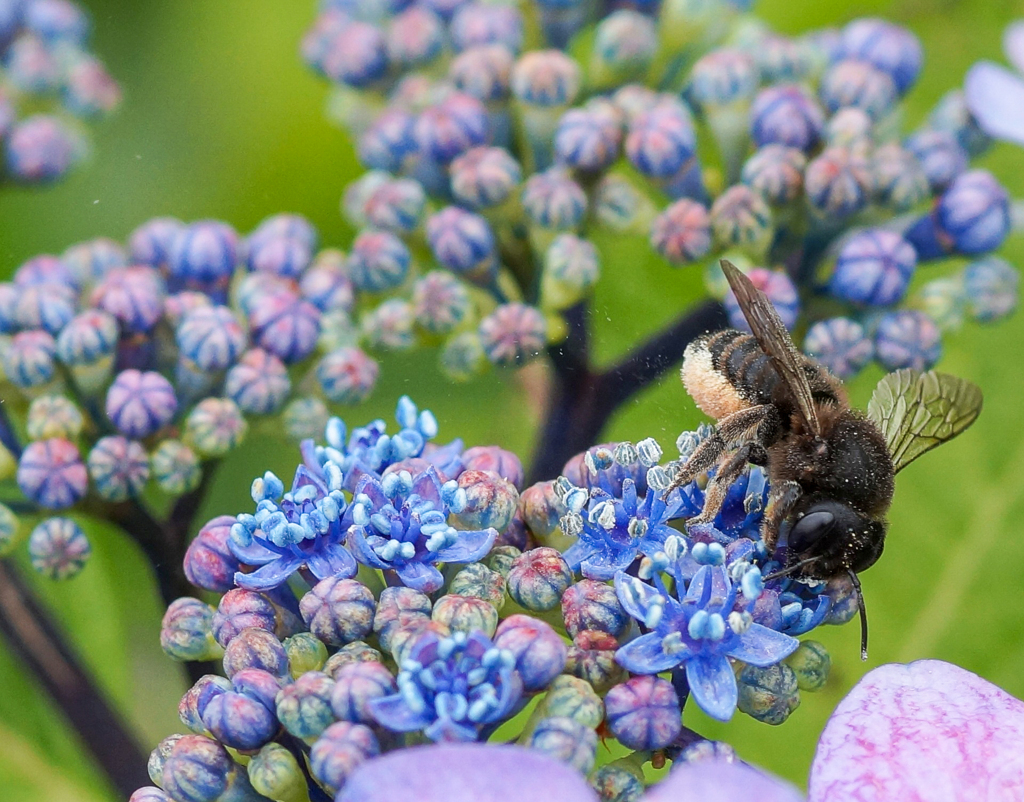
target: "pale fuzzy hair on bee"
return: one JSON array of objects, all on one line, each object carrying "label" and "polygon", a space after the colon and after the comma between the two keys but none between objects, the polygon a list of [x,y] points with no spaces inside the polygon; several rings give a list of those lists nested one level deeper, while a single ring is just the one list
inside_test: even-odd
[{"label": "pale fuzzy hair on bee", "polygon": [[681,378],[687,392],[701,410],[715,420],[720,420],[751,405],[724,376],[713,368],[712,356],[707,347],[707,337],[701,337],[694,341],[686,348],[681,373]]}]

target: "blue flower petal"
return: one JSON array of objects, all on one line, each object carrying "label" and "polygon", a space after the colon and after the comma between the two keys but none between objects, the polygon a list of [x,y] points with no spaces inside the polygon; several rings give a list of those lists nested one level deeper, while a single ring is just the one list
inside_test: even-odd
[{"label": "blue flower petal", "polygon": [[280,558],[283,552],[272,550],[255,539],[247,546],[240,545],[232,538],[228,538],[227,543],[228,547],[234,557],[242,563],[247,565],[260,566],[264,565]]},{"label": "blue flower petal", "polygon": [[673,668],[691,656],[689,649],[670,655],[665,653],[662,647],[663,637],[654,631],[637,638],[621,647],[616,651],[615,658],[617,662],[629,671],[635,674],[656,674]]},{"label": "blue flower petal", "polygon": [[[815,606],[811,608],[811,602],[805,602],[804,610],[800,617],[798,624],[785,628],[785,633],[794,636],[804,634],[817,627],[825,618],[831,607],[831,599],[825,595],[819,595]],[[807,612],[812,610],[811,614],[807,616]]]},{"label": "blue flower petal", "polygon": [[800,642],[796,639],[753,622],[749,628],[740,638],[738,645],[730,649],[728,654],[734,658],[754,666],[764,667],[776,664],[794,652],[798,647]]},{"label": "blue flower petal", "polygon": [[694,517],[702,511],[704,498],[702,493],[696,483],[691,483],[673,491],[666,499],[667,507],[661,517],[665,521]]},{"label": "blue flower petal", "polygon": [[738,694],[735,676],[727,658],[722,655],[697,655],[686,662],[686,674],[692,696],[700,708],[711,717],[724,722],[731,718],[736,708]]},{"label": "blue flower petal", "polygon": [[705,565],[700,567],[690,582],[682,602],[687,605],[695,605],[695,609],[702,609],[707,606],[711,595],[713,583],[712,578],[712,567]]},{"label": "blue flower petal", "polygon": [[284,583],[294,572],[300,568],[304,561],[301,557],[292,555],[283,557],[268,563],[251,573],[236,572],[235,577],[235,582],[238,587],[254,591],[263,591],[275,588]]},{"label": "blue flower petal", "polygon": [[563,558],[571,570],[577,570],[582,563],[593,555],[597,550],[597,546],[580,538],[562,554]]},{"label": "blue flower petal", "polygon": [[606,548],[604,549],[596,549],[592,555],[582,562],[580,569],[582,574],[587,578],[592,580],[605,581],[614,577],[617,573],[625,570],[636,560],[637,552],[633,549],[628,548],[620,549]]},{"label": "blue flower petal", "polygon": [[432,565],[421,563],[408,563],[395,568],[404,585],[424,593],[431,593],[442,587],[444,580],[439,570]]},{"label": "blue flower petal", "polygon": [[666,604],[671,600],[665,598],[658,589],[620,571],[615,576],[615,589],[620,603],[625,611],[633,618],[639,621],[646,620],[652,599],[659,596]]},{"label": "blue flower petal", "polygon": [[325,579],[330,577],[351,578],[357,571],[357,564],[351,553],[340,544],[325,543],[320,546],[320,550],[307,556],[307,565],[316,578]]},{"label": "blue flower petal", "polygon": [[351,526],[346,537],[346,543],[358,561],[372,568],[383,570],[391,568],[390,564],[382,560],[370,547],[366,540],[364,528],[359,526]]},{"label": "blue flower petal", "polygon": [[1024,145],[1024,81],[1017,75],[994,63],[983,61],[975,64],[970,68],[965,79],[964,89],[967,106],[983,130],[991,136]]},{"label": "blue flower petal", "polygon": [[409,708],[402,696],[398,693],[388,696],[370,700],[369,705],[370,711],[373,716],[383,727],[396,732],[409,732],[423,729],[431,723],[430,710],[416,713]]},{"label": "blue flower petal", "polygon": [[670,535],[678,534],[675,530],[663,524],[659,524],[652,527],[645,536],[637,541],[637,550],[646,556],[653,557],[658,551],[663,551],[665,542]]},{"label": "blue flower petal", "polygon": [[465,563],[472,562],[482,559],[491,549],[498,534],[496,530],[492,528],[481,530],[458,531],[458,537],[454,544],[436,552],[436,557],[438,561],[449,563]]}]

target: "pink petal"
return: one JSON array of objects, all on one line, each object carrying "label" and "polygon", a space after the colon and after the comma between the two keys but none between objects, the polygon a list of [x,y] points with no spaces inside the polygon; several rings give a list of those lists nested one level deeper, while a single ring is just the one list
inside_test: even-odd
[{"label": "pink petal", "polygon": [[582,775],[570,767],[538,751],[521,747],[489,744],[447,744],[408,748],[369,760],[358,768],[347,781],[336,798],[336,802],[394,802],[398,800],[421,802],[514,802],[550,800],[560,802],[597,802],[597,797]]},{"label": "pink petal", "polygon": [[796,788],[747,764],[720,760],[702,760],[691,763],[683,763],[673,768],[666,779],[654,786],[642,797],[641,802],[682,802],[687,799],[702,802],[802,802],[803,798]]},{"label": "pink petal", "polygon": [[942,661],[924,660],[905,665],[889,664],[869,672],[837,707],[819,741],[809,780],[809,802],[863,802],[895,800],[902,802],[941,802],[1013,800],[1024,799],[1024,703],[970,672]]}]

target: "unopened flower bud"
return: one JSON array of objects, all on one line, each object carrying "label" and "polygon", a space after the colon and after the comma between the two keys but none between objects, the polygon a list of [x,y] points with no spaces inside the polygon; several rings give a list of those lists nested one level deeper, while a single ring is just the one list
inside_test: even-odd
[{"label": "unopened flower bud", "polygon": [[339,646],[354,641],[360,640],[370,633],[374,621],[375,603],[373,595],[368,588],[355,580],[331,577],[321,581],[300,600],[300,609],[303,619],[310,628],[311,632],[328,645]]},{"label": "unopened flower bud", "polygon": [[799,688],[796,674],[785,662],[764,668],[760,668],[747,665],[737,677],[739,690],[737,706],[741,711],[764,723],[775,725],[783,723],[800,704]]},{"label": "unopened flower bud", "polygon": [[607,584],[593,580],[584,579],[568,588],[561,599],[561,607],[567,631],[572,638],[584,630],[595,630],[607,632],[614,637],[619,637],[624,633],[632,620],[620,604],[614,588]]},{"label": "unopened flower bud", "polygon": [[224,653],[214,637],[213,624],[215,613],[212,607],[197,599],[189,597],[183,597],[172,602],[163,616],[160,637],[161,647],[173,659],[182,661],[210,660],[220,656]]},{"label": "unopened flower bud", "polygon": [[293,736],[309,743],[320,735],[335,719],[331,705],[331,696],[334,689],[334,681],[324,673],[311,671],[300,676],[292,683],[285,686],[278,694],[275,701],[275,708],[277,717],[286,730]]},{"label": "unopened flower bud", "polygon": [[450,594],[441,597],[435,603],[431,614],[432,620],[445,624],[452,631],[470,632],[474,630],[480,630],[486,633],[489,637],[493,636],[498,623],[498,612],[491,603],[475,597]]},{"label": "unopened flower bud", "polygon": [[593,767],[596,758],[597,736],[595,730],[570,718],[560,717],[552,717],[541,720],[530,735],[529,746],[566,763],[586,775]]},{"label": "unopened flower bud", "polygon": [[229,678],[241,670],[251,668],[263,669],[276,677],[282,678],[288,675],[288,659],[283,645],[274,634],[261,629],[249,628],[242,631],[227,644],[223,660],[224,671]]},{"label": "unopened flower bud", "polygon": [[821,690],[827,682],[831,665],[831,658],[826,648],[819,642],[812,640],[804,640],[796,651],[785,660],[785,664],[793,670],[800,690],[811,692]]},{"label": "unopened flower bud", "polygon": [[337,719],[355,723],[374,724],[375,720],[370,710],[370,703],[375,699],[390,695],[398,691],[394,676],[379,662],[357,662],[343,666],[334,675],[335,682],[331,698],[332,711]]},{"label": "unopened flower bud", "polygon": [[659,749],[669,745],[680,733],[682,725],[680,705],[678,695],[670,682],[655,676],[637,676],[609,690],[605,700],[608,726],[614,735],[628,748],[639,750]]},{"label": "unopened flower bud", "polygon": [[517,670],[523,682],[524,689],[529,692],[541,690],[549,685],[563,670],[567,656],[567,648],[561,637],[547,623],[525,615],[512,615],[504,620],[497,629],[494,639],[495,646],[510,651],[515,657]]},{"label": "unopened flower bud", "polygon": [[558,551],[550,548],[538,548],[523,553],[514,563],[507,578],[508,590],[511,597],[526,610],[537,611],[550,610],[557,606],[563,594],[572,582],[572,572]]}]

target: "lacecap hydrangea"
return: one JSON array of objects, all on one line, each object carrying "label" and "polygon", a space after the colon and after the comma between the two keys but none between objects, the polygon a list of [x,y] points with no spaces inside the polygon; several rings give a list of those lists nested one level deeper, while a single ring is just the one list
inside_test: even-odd
[{"label": "lacecap hydrangea", "polygon": [[[685,762],[693,753],[687,703],[724,722],[741,712],[773,725],[783,722],[798,705],[801,693],[820,689],[829,675],[830,656],[818,642],[800,639],[819,625],[846,623],[856,611],[856,593],[847,580],[816,582],[772,575],[786,560],[784,547],[770,554],[759,536],[769,488],[761,468],[750,466],[731,486],[719,516],[710,524],[686,525],[701,509],[707,476],[667,493],[672,474],[711,430],[684,433],[678,440],[679,460],[666,461],[656,440],[598,445],[569,461],[559,479],[526,486],[516,455],[494,446],[465,448],[460,440],[437,446],[435,418],[403,397],[397,406],[398,431],[389,434],[383,420],[350,430],[337,418],[326,426],[326,442],[304,441],[291,490],[271,472],[252,482],[255,513],[218,517],[203,527],[185,557],[185,572],[198,589],[222,595],[213,603],[186,596],[169,605],[160,638],[166,652],[177,660],[221,659],[226,678],[208,674],[185,694],[178,712],[191,734],[169,736],[157,749],[149,765],[153,782],[178,801],[197,761],[211,784],[245,784],[274,799],[290,786],[337,794],[360,765],[424,740],[442,743],[509,741],[546,753],[587,776],[595,766],[598,739],[615,740],[641,764],[656,754]],[[228,748],[252,755],[247,766],[234,760]],[[281,754],[281,732],[288,733],[289,755]]]}]

